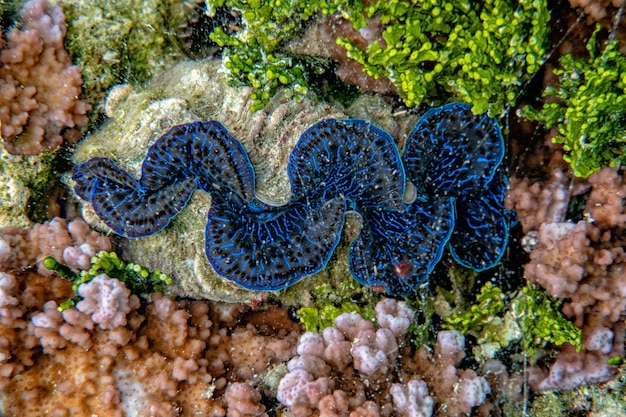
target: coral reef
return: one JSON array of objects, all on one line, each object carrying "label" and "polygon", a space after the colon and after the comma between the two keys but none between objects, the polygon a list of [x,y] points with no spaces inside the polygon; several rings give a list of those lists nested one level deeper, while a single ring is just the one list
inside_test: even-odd
[{"label": "coral reef", "polygon": [[37,272],[45,276],[54,274],[43,265],[44,258],[51,256],[62,261],[66,265],[77,270],[85,270],[90,268],[92,257],[102,250],[107,251],[111,250],[111,244],[108,238],[94,231],[80,218],[70,221],[59,218],[55,218],[50,221],[42,224],[37,224],[28,229],[13,227],[0,228],[0,270],[6,272],[21,271],[36,266]]},{"label": "coral reef", "polygon": [[565,220],[566,215],[571,195],[569,176],[558,168],[554,168],[550,174],[550,178],[544,181],[534,181],[527,177],[521,178],[514,176],[510,177],[510,185],[505,202],[507,208],[514,210],[518,217],[524,232],[537,231],[541,225],[545,223],[560,222]]},{"label": "coral reef", "polygon": [[33,0],[25,4],[19,15],[24,25],[19,29],[14,29],[7,34],[6,46],[0,53],[0,119],[1,135],[6,151],[17,154],[35,154],[56,148],[65,140],[73,143],[78,137],[77,128],[86,124],[89,106],[79,99],[82,81],[81,72],[78,66],[72,65],[63,43],[66,31],[64,14],[60,7],[54,7],[46,0]]},{"label": "coral reef", "polygon": [[[147,169],[155,175],[140,184],[160,184],[175,175],[154,162],[173,153],[154,149],[150,164],[142,164],[149,147],[173,126],[216,120],[238,138],[255,172],[244,179],[219,171],[219,183],[197,182],[195,186],[235,190],[248,203],[254,195],[277,206],[289,202],[294,187],[297,195],[336,194],[328,185],[292,184],[286,167],[301,134],[324,119],[360,119],[370,133],[379,125],[397,146],[415,160],[404,195],[383,191],[408,206],[426,199],[442,214],[451,213],[456,234],[448,256],[438,244],[419,246],[435,253],[430,285],[408,282],[422,261],[394,211],[380,215],[345,211],[345,223],[332,239],[334,255],[322,272],[275,294],[247,292],[226,282],[212,270],[202,251],[207,208],[220,202],[204,193],[193,193],[186,208],[159,233],[140,239],[108,238],[90,229],[83,220],[54,219],[29,229],[0,228],[0,415],[35,416],[149,415],[160,416],[337,416],[560,415],[602,412],[624,413],[624,343],[626,310],[624,272],[626,175],[622,169],[621,114],[611,105],[622,105],[621,44],[598,47],[605,38],[622,40],[623,30],[613,18],[620,1],[571,1],[607,28],[614,20],[615,32],[599,31],[591,59],[580,60],[591,32],[580,10],[554,7],[548,17],[546,0],[451,2],[313,0],[309,2],[219,0],[180,2],[157,0],[137,4],[119,0],[103,4],[66,0],[60,2],[68,22],[67,50],[83,67],[94,128],[81,144],[35,155],[0,154],[0,226],[27,226],[58,215],[73,219],[79,207],[89,224],[108,234],[111,230],[93,212],[94,205],[79,202],[72,193],[57,206],[49,197],[59,176],[72,189],[67,157],[78,165],[96,156],[110,159],[136,179]],[[479,130],[451,132],[469,145],[461,150],[437,129],[453,130],[437,116],[422,125],[433,137],[411,132],[427,106],[457,98],[499,117],[507,114],[522,92],[524,103],[538,104],[536,70],[543,65],[544,83],[569,94],[565,101],[554,94],[543,101],[564,108],[562,125],[553,124],[540,150],[532,145],[546,131],[511,115],[502,119],[510,145],[503,165],[492,141],[475,140]],[[595,147],[598,173],[576,179],[562,157],[576,159],[572,145],[551,142],[554,136],[574,135],[576,127],[588,133],[581,148]],[[188,53],[211,54],[216,49],[194,50],[209,33],[224,46],[223,58],[181,62],[163,71],[182,57],[180,33]],[[38,49],[11,48],[10,33],[28,32],[29,20],[10,31],[18,6],[4,3],[4,45],[31,60]],[[442,154],[460,157],[446,162],[470,161],[470,184],[451,174],[452,188],[441,185]],[[381,300],[383,287],[376,279],[384,274],[412,292],[405,302]],[[336,96],[357,91],[330,78],[333,71],[344,81],[364,87],[355,100],[322,102],[329,90],[340,89]],[[508,163],[512,174],[505,207],[519,216],[530,263],[519,246],[520,228],[508,232],[515,219],[502,205]],[[350,277],[355,265],[367,265],[375,277],[366,288]],[[69,142],[75,140],[79,121],[52,127]],[[34,0],[51,25],[63,21],[58,9]],[[565,69],[557,76],[551,71],[559,56],[568,51],[574,57]],[[362,244],[364,261],[352,262],[351,242]],[[32,104],[28,85],[11,106]],[[418,230],[452,228],[452,224],[433,221]],[[315,208],[310,197],[301,217],[315,220],[308,210]],[[134,184],[130,177],[113,168],[113,177]],[[83,192],[101,180],[90,174]],[[402,232],[392,245],[384,246],[392,232]],[[187,199],[167,188],[161,196]],[[112,251],[112,240],[119,255],[138,264],[122,262]],[[478,223],[480,240],[467,237]],[[467,268],[482,269],[497,263],[501,266],[482,273]],[[605,137],[588,144],[599,128]],[[547,26],[553,31],[546,56]],[[226,304],[207,300],[242,301],[246,304]],[[290,171],[309,173],[310,164]],[[315,157],[330,141],[320,141]],[[35,41],[21,33],[17,41]],[[112,202],[101,193],[103,207]]]},{"label": "coral reef", "polygon": [[89,256],[97,245],[102,249],[110,249],[110,243],[95,233],[81,220],[75,220],[68,225],[64,220],[56,219],[45,225],[37,225],[30,230],[2,229],[2,254],[0,278],[0,387],[3,391],[0,409],[4,415],[39,416],[51,410],[58,416],[89,416],[96,414],[115,416],[148,414],[158,416],[197,415],[244,415],[261,413],[260,396],[272,390],[271,379],[263,379],[276,366],[294,356],[300,326],[289,319],[286,309],[278,308],[253,312],[247,307],[194,301],[178,301],[154,293],[147,304],[129,291],[124,283],[102,274],[78,288],[83,299],[74,307],[59,311],[59,302],[72,295],[71,282],[54,276],[44,276],[37,272],[35,260],[46,254],[53,255],[78,269],[90,268]]},{"label": "coral reef", "polygon": [[531,380],[534,389],[571,388],[583,382],[595,382],[606,381],[614,375],[615,367],[608,364],[609,358],[624,355],[623,339],[624,335],[623,319],[626,315],[625,277],[623,272],[626,255],[624,251],[623,231],[626,226],[626,212],[623,207],[626,196],[626,185],[622,173],[608,167],[588,177],[591,189],[585,208],[585,215],[588,220],[575,223],[562,222],[544,223],[539,229],[536,246],[530,254],[530,262],[525,267],[525,275],[528,280],[544,287],[551,296],[565,299],[562,310],[583,332],[582,336],[585,349],[581,352],[575,352],[573,347],[565,345],[548,373],[537,367]]},{"label": "coral reef", "polygon": [[[2,272],[1,284],[3,317],[0,327],[2,350],[0,383],[4,392],[1,407],[7,415],[42,416],[46,410],[54,410],[55,415],[89,416],[96,414],[114,416],[150,414],[155,416],[228,415],[260,415],[264,406],[260,404],[263,379],[276,364],[288,360],[294,353],[299,327],[286,318],[286,310],[250,313],[240,307],[196,302],[175,301],[168,297],[154,296],[149,304],[141,306],[138,297],[129,293],[121,282],[102,275],[98,283],[119,288],[113,293],[98,291],[85,295],[90,304],[81,302],[74,308],[59,313],[55,299],[66,297],[68,292],[58,290],[66,282],[57,278],[45,278],[35,274],[21,275],[17,278]],[[113,315],[109,315],[112,299],[118,307]],[[244,325],[237,324],[245,312],[249,314]]]},{"label": "coral reef", "polygon": [[[350,410],[370,416],[385,415],[420,416],[441,415],[468,415],[474,407],[484,403],[490,390],[486,380],[473,371],[456,368],[464,355],[464,337],[453,331],[440,332],[434,353],[423,346],[413,358],[403,340],[415,314],[405,304],[388,298],[376,305],[378,327],[356,314],[342,314],[323,334],[305,333],[289,317],[286,309],[276,307],[254,311],[247,307],[201,301],[179,301],[154,293],[146,303],[125,288],[125,284],[103,274],[80,287],[84,300],[60,313],[57,303],[71,294],[68,281],[53,276],[45,277],[29,270],[0,274],[0,385],[4,393],[0,408],[6,415],[39,416],[46,410],[54,410],[54,415],[83,417],[98,414],[117,416],[129,415],[182,416],[200,415],[262,416],[275,395],[285,403],[293,402],[286,411],[292,415],[315,415],[313,409],[324,415],[339,415]],[[292,373],[325,372],[315,380],[300,380]],[[294,378],[301,385],[289,387]],[[305,400],[315,404],[302,405]]]},{"label": "coral reef", "polygon": [[336,43],[339,38],[347,40],[360,48],[365,49],[369,43],[382,39],[382,31],[384,27],[379,18],[365,20],[365,27],[356,29],[352,23],[342,17],[339,13],[329,15],[319,16],[315,23],[309,25],[303,34],[292,39],[285,45],[284,49],[295,54],[303,54],[317,58],[322,57],[329,59],[336,63],[334,70],[335,75],[346,84],[358,86],[361,91],[373,92],[381,94],[398,94],[396,86],[386,77],[374,77],[365,72],[362,65],[358,62],[348,57],[346,48]]},{"label": "coral reef", "polygon": [[470,370],[457,369],[458,364],[464,356],[464,337],[456,331],[443,331],[438,334],[434,354],[424,346],[413,357],[405,351],[404,337],[415,313],[403,302],[387,299],[377,304],[376,310],[379,327],[375,327],[371,321],[365,320],[356,313],[345,313],[335,318],[335,326],[326,328],[321,334],[308,332],[301,336],[297,349],[298,355],[287,364],[288,372],[279,383],[277,397],[282,404],[286,405],[292,416],[336,415],[391,415],[395,409],[399,415],[424,416],[439,415],[453,416],[469,414],[473,408],[484,403],[491,390],[486,380]]}]

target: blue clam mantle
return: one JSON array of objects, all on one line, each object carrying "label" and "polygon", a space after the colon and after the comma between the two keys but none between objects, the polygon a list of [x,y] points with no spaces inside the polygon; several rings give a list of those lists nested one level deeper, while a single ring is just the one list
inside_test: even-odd
[{"label": "blue clam mantle", "polygon": [[[511,214],[503,207],[506,179],[500,165],[504,152],[504,142],[497,121],[486,116],[474,116],[466,104],[453,103],[428,111],[418,122],[408,139],[404,155],[400,155],[389,133],[365,121],[326,119],[312,126],[303,133],[289,157],[287,172],[291,187],[291,201],[283,206],[268,205],[256,197],[254,170],[243,147],[222,125],[215,121],[192,123],[173,127],[151,146],[142,165],[141,178],[137,180],[109,159],[95,158],[76,166],[73,173],[76,194],[93,205],[94,210],[115,233],[132,238],[151,235],[164,228],[185,206],[196,188],[211,194],[212,205],[208,213],[205,235],[205,254],[217,273],[243,287],[254,290],[280,290],[325,267],[340,239],[346,211],[355,209],[363,218],[363,229],[350,246],[350,270],[355,279],[368,286],[381,285],[391,294],[407,294],[427,279],[448,244],[452,256],[462,265],[478,270],[490,268],[498,263],[507,244]],[[406,181],[415,185],[417,195],[413,202],[404,202]]]}]

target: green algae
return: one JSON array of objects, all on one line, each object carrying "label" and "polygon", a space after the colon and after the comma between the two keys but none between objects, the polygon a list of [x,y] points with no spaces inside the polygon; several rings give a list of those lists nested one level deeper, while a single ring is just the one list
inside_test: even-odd
[{"label": "green algae", "polygon": [[[380,19],[384,27],[383,40],[373,42],[363,50],[345,37],[337,39],[337,43],[346,47],[348,57],[360,63],[366,73],[376,78],[386,76],[397,88],[408,107],[422,103],[437,104],[452,100],[469,102],[476,114],[487,111],[493,116],[501,115],[515,103],[525,84],[540,68],[547,47],[549,14],[546,0],[491,0],[483,2],[455,2],[432,0],[416,4],[408,0],[377,1],[367,6],[361,1],[307,1],[285,2],[281,0],[244,2],[239,0],[219,0],[208,3],[214,7],[228,6],[240,11],[243,23],[240,31],[230,35],[218,27],[211,35],[213,40],[226,48],[224,58],[233,84],[252,86],[255,90],[252,97],[256,102],[254,109],[261,109],[279,87],[286,87],[288,94],[298,97],[309,88],[309,77],[300,58],[282,51],[280,46],[300,32],[305,24],[315,13],[330,14],[338,12],[357,29],[365,28],[368,19]],[[319,65],[312,70],[325,71]]]},{"label": "green algae", "polygon": [[582,330],[577,327],[559,311],[563,301],[551,297],[541,288],[529,283],[510,298],[497,286],[489,281],[481,287],[475,302],[469,305],[462,304],[451,314],[444,314],[444,328],[457,330],[464,334],[475,336],[477,343],[472,352],[476,358],[488,359],[494,357],[496,353],[503,349],[518,343],[524,352],[532,359],[536,350],[550,344],[558,346],[569,342],[580,351],[582,347]]},{"label": "green algae", "polygon": [[[124,262],[119,258],[115,252],[111,252],[101,251],[90,259],[91,266],[88,270],[84,270],[77,272],[60,263],[52,257],[46,257],[43,262],[44,266],[48,269],[56,272],[63,278],[69,280],[73,283],[72,288],[76,294],[80,286],[91,281],[99,275],[104,274],[112,278],[122,281],[131,292],[138,295],[146,295],[156,292],[164,292],[164,286],[172,283],[172,280],[159,270],[150,271],[145,267],[137,264]],[[77,295],[60,304],[57,310],[62,311],[73,307],[83,298]]]},{"label": "green algae", "polygon": [[559,87],[547,87],[543,94],[549,101],[544,104],[542,109],[538,110],[528,106],[524,107],[523,115],[532,120],[538,120],[549,128],[556,126],[559,134],[552,138],[553,142],[562,144],[565,151],[564,159],[571,165],[576,176],[585,178],[606,166],[614,167],[625,166],[626,160],[626,57],[620,53],[618,40],[608,42],[601,51],[597,39],[599,25],[587,45],[590,59],[576,59],[569,53],[560,58],[560,67],[553,71],[559,78]]},{"label": "green algae", "polygon": [[[454,2],[433,0],[422,2],[418,5],[406,0],[380,0],[365,8],[364,12],[368,18],[378,17],[386,27],[383,33],[384,42],[376,41],[363,50],[344,38],[337,41],[347,48],[348,56],[363,65],[365,72],[375,77],[386,76],[393,82],[409,107],[425,102],[431,105],[453,100],[470,103],[475,114],[487,112],[492,116],[499,116],[515,103],[525,84],[541,66],[548,42],[548,22],[550,18],[546,1],[525,0],[521,1],[491,0],[483,2]],[[355,26],[359,28],[359,21],[354,21]]]},{"label": "green algae", "polygon": [[228,7],[241,13],[242,28],[232,34],[226,33],[221,27],[217,27],[210,36],[213,41],[226,48],[223,55],[224,64],[231,74],[230,83],[234,86],[250,86],[255,89],[251,96],[254,101],[253,110],[258,110],[264,107],[280,87],[286,87],[285,95],[299,99],[308,91],[309,87],[303,62],[295,57],[280,50],[279,46],[302,30],[304,23],[312,17],[320,8],[320,1],[290,2],[279,0],[262,1],[220,0],[208,1],[210,15],[219,7]]},{"label": "green algae", "polygon": [[362,317],[369,320],[374,320],[376,316],[374,306],[382,298],[362,289],[362,286],[352,279],[342,281],[336,285],[325,283],[316,286],[313,290],[314,306],[304,307],[297,310],[297,315],[307,331],[316,332],[320,332],[326,328],[334,325],[335,318],[344,313],[357,313]]}]

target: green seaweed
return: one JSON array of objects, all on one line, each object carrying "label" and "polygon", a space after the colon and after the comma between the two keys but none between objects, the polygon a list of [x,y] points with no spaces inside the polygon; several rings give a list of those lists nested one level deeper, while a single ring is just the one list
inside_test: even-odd
[{"label": "green seaweed", "polygon": [[[548,42],[548,22],[550,18],[546,0],[490,0],[482,2],[461,1],[457,2],[434,0],[422,2],[407,0],[378,0],[363,11],[368,18],[378,17],[386,27],[383,33],[384,42],[373,42],[364,51],[346,39],[339,39],[338,43],[346,47],[349,57],[363,65],[365,72],[374,77],[386,76],[393,82],[409,107],[425,102],[438,105],[441,101],[457,100],[472,104],[472,110],[476,115],[488,111],[491,116],[498,116],[514,105],[525,84],[541,66]],[[357,28],[362,24],[358,21],[353,21]]]},{"label": "green seaweed", "polygon": [[[43,263],[46,268],[55,271],[62,277],[73,282],[72,288],[76,293],[79,286],[90,281],[97,276],[101,274],[105,274],[111,278],[117,279],[125,283],[126,287],[133,293],[138,295],[156,292],[163,292],[163,286],[171,284],[172,280],[159,270],[151,271],[144,267],[133,263],[127,263],[121,260],[115,252],[110,252],[102,251],[91,258],[91,265],[90,269],[77,272],[62,264],[52,257],[46,257]],[[59,305],[59,310],[62,311],[72,307],[83,298],[77,295]]]},{"label": "green seaweed", "polygon": [[552,99],[539,110],[526,105],[522,114],[530,120],[538,120],[549,128],[557,126],[559,134],[552,138],[553,142],[562,144],[565,151],[564,159],[571,165],[576,176],[585,178],[605,166],[616,167],[626,164],[626,86],[626,57],[619,52],[619,42],[615,40],[605,45],[600,53],[597,38],[600,27],[599,25],[588,43],[589,59],[576,59],[569,53],[560,58],[560,67],[553,71],[559,78],[559,87],[547,87],[542,96]]},{"label": "green seaweed", "polygon": [[319,332],[328,327],[333,326],[335,318],[344,313],[351,313],[355,312],[362,316],[371,320],[374,316],[367,314],[368,310],[362,308],[356,304],[351,302],[343,302],[340,306],[326,305],[319,307],[306,307],[300,308],[297,312],[301,322],[305,327],[306,331],[315,332]]},{"label": "green seaweed", "polygon": [[475,356],[481,358],[491,358],[498,351],[518,341],[522,349],[532,358],[536,349],[551,343],[558,346],[568,341],[578,349],[582,349],[582,331],[566,318],[560,311],[563,301],[552,298],[541,288],[529,283],[509,302],[500,288],[488,281],[481,289],[475,303],[460,311],[445,317],[445,322],[441,327],[457,330],[464,334],[470,334],[477,338],[477,345],[474,349]]},{"label": "green seaweed", "polygon": [[550,296],[541,288],[530,283],[522,289],[521,296],[516,298],[511,304],[511,310],[519,322],[523,332],[521,343],[522,348],[532,357],[536,348],[540,348],[549,343],[559,346],[567,342],[573,345],[579,351],[583,349],[582,336],[582,330],[576,326],[561,313],[560,308],[564,300],[556,299]]},{"label": "green seaweed", "polygon": [[230,72],[232,86],[250,86],[254,88],[251,98],[254,102],[253,111],[263,108],[280,87],[284,86],[286,96],[298,99],[308,91],[308,84],[303,63],[294,57],[280,50],[279,46],[300,31],[307,20],[314,14],[322,9],[322,4],[319,0],[294,2],[279,0],[254,0],[250,1],[236,0],[213,0],[207,2],[209,15],[214,14],[218,7],[228,7],[241,12],[242,29],[230,35],[218,26],[209,37],[220,46],[225,47],[223,57],[225,66]]},{"label": "green seaweed", "polygon": [[383,34],[384,42],[373,42],[364,51],[346,38],[337,39],[337,43],[345,47],[349,57],[362,64],[365,72],[373,77],[388,76],[410,107],[424,102],[435,104],[452,99],[472,103],[474,114],[488,111],[492,115],[499,115],[514,104],[524,85],[541,66],[548,41],[548,22],[550,18],[546,0],[491,0],[483,2],[454,2],[433,0],[424,2],[409,0],[379,0],[367,6],[360,0],[267,1],[209,0],[209,13],[222,6],[231,7],[241,12],[242,29],[230,35],[219,27],[211,35],[212,40],[225,48],[225,65],[229,69],[233,85],[253,86],[254,109],[261,109],[279,88],[284,85],[288,96],[301,97],[309,88],[309,77],[302,60],[281,50],[280,46],[300,32],[304,25],[315,13],[330,14],[338,12],[358,29],[365,27],[368,19],[379,18],[385,27]]},{"label": "green seaweed", "polygon": [[480,293],[476,299],[477,303],[471,306],[465,311],[451,315],[445,318],[446,322],[443,326],[444,328],[453,329],[465,334],[479,326],[485,326],[496,315],[503,311],[505,307],[505,297],[500,288],[488,282],[481,288]]},{"label": "green seaweed", "polygon": [[306,331],[319,332],[334,324],[334,319],[341,314],[356,312],[364,318],[370,320],[374,320],[376,316],[374,305],[382,298],[367,291],[363,292],[363,288],[353,280],[348,280],[339,284],[336,288],[329,284],[325,283],[320,285],[315,288],[313,294],[316,301],[314,306],[303,307],[296,311],[300,321],[305,327]]}]

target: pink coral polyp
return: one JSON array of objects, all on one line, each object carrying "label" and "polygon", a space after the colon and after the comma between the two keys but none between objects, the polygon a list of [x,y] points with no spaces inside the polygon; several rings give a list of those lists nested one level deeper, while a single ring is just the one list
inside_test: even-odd
[{"label": "pink coral polyp", "polygon": [[20,14],[23,24],[22,29],[13,29],[7,36],[5,49],[0,52],[0,133],[7,151],[16,154],[34,154],[55,149],[63,142],[66,130],[85,125],[90,106],[79,99],[81,92],[82,79],[79,67],[72,65],[63,43],[66,29],[64,16],[61,7],[52,7],[47,0],[32,0],[24,6]]},{"label": "pink coral polyp", "polygon": [[138,301],[135,296],[131,296],[130,290],[127,289],[124,283],[116,279],[112,279],[104,274],[100,274],[91,281],[80,286],[78,290],[79,295],[85,298],[76,305],[79,311],[91,315],[92,319],[95,323],[99,324],[102,329],[109,329],[126,325],[126,316]]}]

